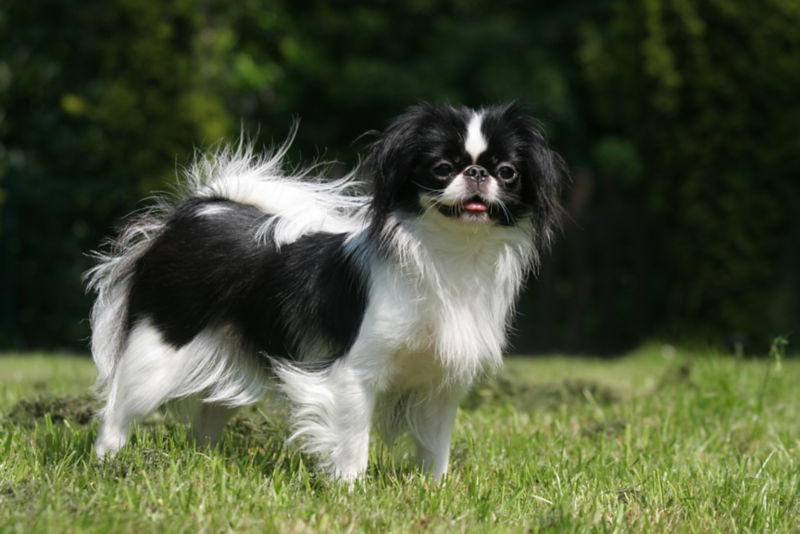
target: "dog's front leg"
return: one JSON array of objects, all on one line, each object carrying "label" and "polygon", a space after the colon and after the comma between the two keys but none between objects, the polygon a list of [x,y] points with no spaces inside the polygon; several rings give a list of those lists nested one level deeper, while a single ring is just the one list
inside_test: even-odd
[{"label": "dog's front leg", "polygon": [[375,398],[374,388],[353,368],[346,358],[337,361],[329,368],[320,372],[308,372],[289,365],[279,366],[276,370],[282,383],[281,388],[292,402],[292,434],[290,441],[299,440],[303,451],[317,456],[322,467],[338,480],[349,482],[361,477],[367,469],[370,430]]},{"label": "dog's front leg", "polygon": [[362,380],[355,371],[343,365],[334,369],[330,384],[334,403],[329,415],[330,419],[327,425],[330,432],[330,464],[328,468],[334,478],[348,482],[363,476],[367,468],[370,432],[375,400],[375,393],[369,382]]},{"label": "dog's front leg", "polygon": [[461,391],[449,391],[436,393],[414,408],[417,413],[412,415],[413,425],[412,431],[417,445],[417,457],[419,465],[426,471],[430,473],[435,481],[440,481],[447,471],[449,462],[451,438],[459,401],[463,395]]}]

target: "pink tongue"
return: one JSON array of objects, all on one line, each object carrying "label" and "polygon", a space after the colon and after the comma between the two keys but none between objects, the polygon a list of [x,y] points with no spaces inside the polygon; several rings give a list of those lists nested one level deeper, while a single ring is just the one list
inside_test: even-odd
[{"label": "pink tongue", "polygon": [[484,204],[480,202],[470,202],[465,205],[465,210],[470,211],[475,211],[484,212],[488,210],[487,206]]}]

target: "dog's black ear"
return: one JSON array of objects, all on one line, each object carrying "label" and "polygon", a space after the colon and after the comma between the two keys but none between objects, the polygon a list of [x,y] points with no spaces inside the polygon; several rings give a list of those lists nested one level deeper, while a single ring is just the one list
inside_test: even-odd
[{"label": "dog's black ear", "polygon": [[548,247],[553,239],[553,235],[560,226],[563,212],[560,200],[562,183],[567,175],[567,168],[561,156],[548,146],[546,139],[542,135],[541,142],[532,148],[532,156],[536,163],[538,174],[537,187],[538,191],[536,204],[534,210],[534,222],[538,244]]},{"label": "dog's black ear", "polygon": [[380,232],[390,214],[396,206],[400,196],[411,180],[416,157],[420,149],[420,139],[419,130],[434,109],[430,104],[423,103],[407,109],[405,113],[395,118],[372,145],[364,164],[365,171],[370,174],[367,179],[373,184],[371,210],[372,214],[372,231]]},{"label": "dog's black ear", "polygon": [[526,190],[525,195],[531,201],[537,245],[547,247],[551,243],[553,235],[560,225],[563,212],[560,200],[562,183],[569,174],[562,158],[549,145],[540,122],[535,119],[518,103],[511,103],[504,106],[502,113],[503,120],[513,127],[524,148],[524,159],[527,169],[523,174],[527,176],[527,181],[524,185]]}]

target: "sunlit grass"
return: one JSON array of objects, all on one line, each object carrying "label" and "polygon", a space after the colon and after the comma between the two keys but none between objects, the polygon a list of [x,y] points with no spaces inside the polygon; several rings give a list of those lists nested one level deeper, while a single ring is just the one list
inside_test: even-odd
[{"label": "sunlit grass", "polygon": [[617,531],[791,531],[800,528],[800,470],[797,460],[800,443],[800,404],[796,384],[800,383],[800,360],[746,360],[652,345],[613,360],[553,356],[509,359],[503,376],[480,385],[464,403],[457,420],[450,476],[441,487],[415,472],[406,453],[391,453],[375,444],[367,480],[349,491],[317,474],[310,459],[284,446],[287,431],[280,414],[267,404],[244,411],[233,420],[219,450],[195,451],[184,439],[185,429],[167,417],[142,426],[129,446],[111,461],[96,461],[91,450],[97,424],[87,416],[94,407],[86,392],[95,374],[89,359],[41,355],[0,358],[0,531],[48,532],[391,531]]}]

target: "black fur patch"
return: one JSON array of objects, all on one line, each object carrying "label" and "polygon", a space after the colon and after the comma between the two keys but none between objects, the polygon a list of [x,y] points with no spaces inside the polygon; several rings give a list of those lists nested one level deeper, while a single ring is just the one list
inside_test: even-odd
[{"label": "black fur patch", "polygon": [[234,325],[248,346],[271,357],[298,359],[298,341],[311,335],[329,349],[324,354],[314,355],[315,359],[332,359],[342,355],[354,343],[366,306],[366,280],[351,256],[343,249],[345,234],[319,233],[307,235],[278,249],[268,239],[266,244],[255,241],[255,230],[270,217],[257,208],[222,199],[190,199],[178,205],[163,230],[136,264],[130,293],[128,330],[141,318],[149,318],[161,332],[166,342],[176,347],[185,345],[207,326]]}]

